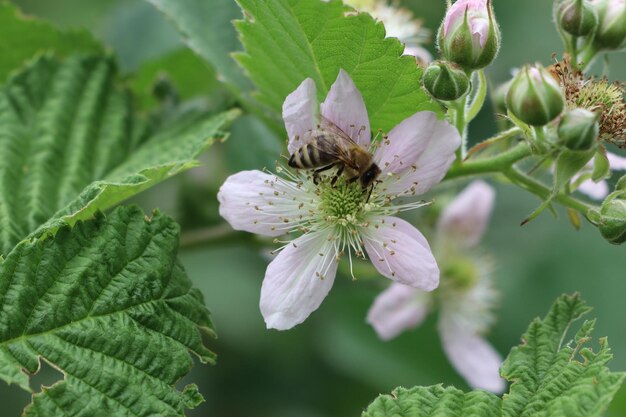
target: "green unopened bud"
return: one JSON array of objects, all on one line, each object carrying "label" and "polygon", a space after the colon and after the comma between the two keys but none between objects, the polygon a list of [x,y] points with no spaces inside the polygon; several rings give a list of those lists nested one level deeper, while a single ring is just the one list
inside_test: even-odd
[{"label": "green unopened bud", "polygon": [[523,122],[533,126],[542,126],[547,124],[560,115],[564,108],[565,104],[564,94],[561,87],[556,79],[544,68],[538,64],[535,66],[526,66],[517,73],[509,89],[506,102],[508,110],[516,117]]},{"label": "green unopened bud", "polygon": [[500,32],[494,16],[490,0],[457,0],[448,10],[438,33],[438,45],[442,54],[447,61],[455,62],[467,71],[477,70],[485,67],[493,61],[500,47]]},{"label": "green unopened bud", "polygon": [[596,12],[587,0],[567,0],[559,6],[557,18],[560,25],[567,33],[576,36],[586,36],[592,33],[595,29],[598,22],[598,18]]},{"label": "green unopened bud", "polygon": [[611,50],[615,50],[620,49],[626,45],[626,2],[623,0],[591,0],[590,2],[598,16],[598,27],[595,34],[594,40],[594,44],[598,49]]},{"label": "green unopened bud", "polygon": [[599,135],[599,130],[598,115],[588,110],[578,108],[566,112],[562,117],[558,127],[558,136],[560,140],[568,149],[576,151],[585,151],[590,149],[594,146]]},{"label": "green unopened bud", "polygon": [[449,101],[455,100],[463,96],[469,89],[469,79],[465,72],[457,65],[449,62],[441,61],[436,61],[429,65],[424,74],[423,80],[424,86],[433,97],[440,100]]},{"label": "green unopened bud", "polygon": [[626,200],[613,196],[609,196],[602,205],[600,210],[600,214],[598,222],[598,226],[601,234],[606,240],[613,244],[621,244],[626,242]]}]

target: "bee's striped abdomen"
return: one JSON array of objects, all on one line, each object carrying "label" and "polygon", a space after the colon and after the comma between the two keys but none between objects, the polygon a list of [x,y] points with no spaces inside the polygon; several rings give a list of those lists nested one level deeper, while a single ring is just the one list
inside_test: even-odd
[{"label": "bee's striped abdomen", "polygon": [[332,161],[326,154],[320,153],[317,144],[317,140],[313,139],[311,142],[304,145],[295,151],[291,156],[288,163],[290,167],[304,169],[316,168],[327,164]]}]

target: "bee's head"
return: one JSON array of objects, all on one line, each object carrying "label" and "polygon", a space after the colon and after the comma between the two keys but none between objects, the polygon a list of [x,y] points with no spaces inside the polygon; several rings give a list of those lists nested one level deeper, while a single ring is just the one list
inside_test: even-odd
[{"label": "bee's head", "polygon": [[380,168],[373,162],[368,169],[361,175],[360,179],[363,189],[370,187],[380,174],[381,172]]}]

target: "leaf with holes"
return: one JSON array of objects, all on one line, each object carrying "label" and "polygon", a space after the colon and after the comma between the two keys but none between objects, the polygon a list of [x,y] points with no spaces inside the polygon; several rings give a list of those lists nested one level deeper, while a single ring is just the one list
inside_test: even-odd
[{"label": "leaf with holes", "polygon": [[606,365],[612,356],[605,337],[599,340],[599,349],[595,352],[585,345],[590,342],[594,321],[585,321],[572,339],[566,343],[571,324],[590,311],[578,294],[560,296],[544,320],[534,320],[523,337],[523,344],[513,349],[501,367],[501,375],[512,383],[510,391],[501,398],[480,390],[464,393],[452,387],[416,387],[409,390],[398,388],[390,395],[381,395],[363,412],[363,417],[429,417],[433,416],[468,417],[592,417],[601,416],[622,384],[625,373],[610,372]]},{"label": "leaf with holes", "polygon": [[315,81],[318,88],[318,99],[323,100],[341,68],[349,73],[363,96],[373,129],[389,130],[407,117],[420,110],[441,111],[439,106],[431,101],[421,87],[422,70],[411,56],[401,56],[404,48],[396,38],[385,38],[385,30],[382,23],[376,23],[369,15],[352,13],[340,0],[321,1],[317,0],[237,0],[244,11],[245,20],[235,23],[247,52],[237,54],[238,61],[247,71],[259,90],[260,99],[279,112],[286,96],[294,90],[305,78],[310,77]]},{"label": "leaf with holes", "polygon": [[104,210],[137,193],[196,164],[195,157],[217,139],[226,137],[222,131],[238,114],[237,109],[212,116],[204,112],[168,112],[174,116],[148,120],[134,115],[130,94],[115,85],[116,67],[110,58],[75,56],[63,61],[47,56],[41,56],[0,88],[0,147],[5,155],[0,160],[0,253],[8,253],[14,245],[32,233],[39,235],[54,231],[61,225],[89,218],[98,210]]},{"label": "leaf with holes", "polygon": [[502,417],[588,417],[601,416],[620,387],[624,378],[624,373],[610,372],[606,365],[612,358],[606,337],[599,339],[599,349],[594,352],[592,348],[587,346],[592,340],[591,335],[595,321],[585,321],[572,339],[568,335],[571,324],[591,310],[578,295],[562,296],[554,303],[551,310],[543,320],[535,319],[522,337],[523,344],[513,349],[501,367],[501,375],[513,383],[509,393],[503,398]]},{"label": "leaf with holes", "polygon": [[190,386],[180,393],[173,385],[193,366],[188,350],[197,355],[202,362],[214,362],[214,355],[202,342],[202,334],[214,335],[211,321],[198,290],[193,289],[177,257],[179,228],[172,219],[157,213],[151,218],[146,218],[141,210],[135,207],[119,207],[106,217],[99,215],[93,220],[62,228],[52,237],[22,241],[8,255],[0,267],[0,378],[29,390],[27,374],[37,373],[41,359],[63,372],[65,379],[34,395],[32,404],[25,409],[25,416],[128,416],[183,415],[184,409],[195,407],[202,399],[195,386]]}]

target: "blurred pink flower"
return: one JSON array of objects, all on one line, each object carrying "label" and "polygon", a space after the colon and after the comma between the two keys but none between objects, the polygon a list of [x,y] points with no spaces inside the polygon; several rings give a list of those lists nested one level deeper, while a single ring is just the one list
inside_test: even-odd
[{"label": "blurred pink flower", "polygon": [[[438,302],[439,312],[438,329],[445,353],[453,365],[472,387],[499,393],[505,389],[505,382],[499,375],[499,367],[503,359],[482,336],[493,320],[489,310],[497,297],[489,278],[489,267],[479,259],[462,255],[477,244],[483,235],[493,207],[495,192],[489,185],[481,181],[474,181],[447,206],[440,217],[437,228],[437,247],[442,248],[440,259],[443,267],[440,290],[431,294],[395,282],[377,297],[367,315],[367,319],[382,340],[392,339],[404,331],[420,325],[434,305]],[[473,270],[473,281],[459,281],[458,277],[449,276],[446,268],[454,265],[460,259],[464,261],[460,265]]]},{"label": "blurred pink flower", "polygon": [[[439,285],[439,269],[428,243],[421,233],[406,221],[393,216],[398,212],[423,206],[422,201],[395,205],[391,202],[398,196],[421,195],[441,180],[455,158],[455,151],[461,143],[457,130],[431,112],[420,112],[406,119],[389,132],[374,152],[373,159],[382,172],[369,200],[358,182],[350,183],[340,181],[333,187],[327,180],[315,185],[310,175],[302,171],[292,172],[279,167],[280,176],[257,171],[245,171],[230,176],[221,187],[218,195],[220,215],[235,229],[274,237],[289,233],[300,235],[285,243],[277,257],[268,265],[261,291],[260,308],[268,328],[288,329],[302,322],[317,309],[332,287],[340,257],[347,252],[351,260],[352,253],[362,258],[366,252],[377,270],[384,276],[397,282],[426,291],[431,291]],[[313,130],[322,129],[329,120],[365,149],[370,148],[371,133],[367,112],[363,98],[348,74],[341,69],[324,102],[317,106],[315,81],[306,78],[286,99],[283,106],[283,117],[289,138],[288,149],[291,154],[309,141]]]}]

